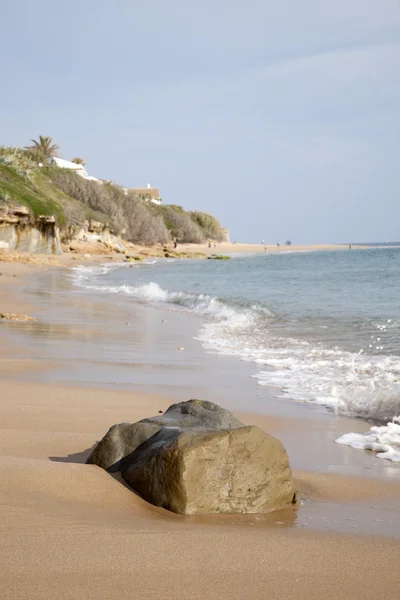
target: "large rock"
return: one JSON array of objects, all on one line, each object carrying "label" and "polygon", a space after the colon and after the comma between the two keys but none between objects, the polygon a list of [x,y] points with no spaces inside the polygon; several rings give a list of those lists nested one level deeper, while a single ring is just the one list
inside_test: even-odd
[{"label": "large rock", "polygon": [[297,495],[293,485],[291,471],[285,449],[279,441],[254,426],[245,426],[230,413],[213,403],[197,400],[172,405],[163,415],[146,419],[134,424],[125,423],[113,426],[93,450],[87,461],[111,471],[119,470],[128,484],[150,502],[181,514],[241,513],[266,512],[296,502]]},{"label": "large rock", "polygon": [[112,426],[102,440],[97,444],[87,460],[88,464],[95,464],[107,470],[120,471],[120,460],[129,455],[141,444],[156,433],[163,427],[189,429],[193,428],[210,430],[228,429],[244,425],[228,411],[213,403],[199,400],[189,400],[189,401],[171,405],[164,414],[144,419],[135,424],[123,423]]},{"label": "large rock", "polygon": [[128,456],[140,445],[160,430],[160,426],[152,423],[144,423],[140,422],[135,424],[123,423],[112,426],[101,441],[95,447],[86,461],[89,464],[95,464],[106,470],[113,472],[121,470],[120,464],[122,459]]}]

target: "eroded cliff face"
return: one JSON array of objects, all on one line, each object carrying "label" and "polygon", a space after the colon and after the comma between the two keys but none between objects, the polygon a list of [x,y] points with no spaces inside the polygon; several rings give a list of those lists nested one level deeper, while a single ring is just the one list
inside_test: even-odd
[{"label": "eroded cliff face", "polygon": [[16,206],[0,205],[0,248],[15,250],[22,252],[53,254],[62,254],[59,230],[54,216],[43,216],[33,217],[27,207],[23,206]]},{"label": "eroded cliff face", "polygon": [[[128,249],[126,242],[119,236],[112,232],[108,226],[98,221],[91,219],[85,221],[84,225],[79,229],[76,228],[72,235],[70,233],[69,250],[78,252],[99,253],[115,252],[120,253],[125,253]],[[65,240],[68,237],[64,235]]]}]

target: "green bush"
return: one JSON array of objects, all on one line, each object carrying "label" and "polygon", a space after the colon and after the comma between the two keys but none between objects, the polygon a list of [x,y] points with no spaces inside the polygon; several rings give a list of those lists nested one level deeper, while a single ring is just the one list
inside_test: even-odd
[{"label": "green bush", "polygon": [[84,179],[79,175],[71,171],[54,167],[49,167],[43,170],[54,184],[66,193],[91,209],[106,216],[109,220],[109,224],[116,234],[120,234],[126,239],[134,243],[142,243],[146,245],[151,245],[157,243],[166,243],[169,239],[169,234],[161,216],[152,213],[148,207],[148,203],[132,193],[127,193],[121,188],[111,183],[101,183]]},{"label": "green bush", "polygon": [[35,186],[34,182],[20,174],[12,167],[8,165],[0,163],[0,198],[9,205],[20,204],[27,206],[35,216],[44,215],[55,215],[60,222],[64,222],[64,217],[62,207],[51,198],[41,192],[41,190]]},{"label": "green bush", "polygon": [[196,211],[192,211],[187,213],[196,225],[202,230],[203,236],[207,239],[211,239],[217,241],[221,241],[225,238],[220,224],[218,220],[213,216],[207,213]]},{"label": "green bush", "polygon": [[179,243],[202,243],[205,239],[201,230],[185,211],[180,206],[168,205],[166,206],[158,206],[157,208],[163,219],[166,227],[174,239],[175,237]]},{"label": "green bush", "polygon": [[25,174],[37,166],[36,162],[34,161],[31,153],[27,150],[19,148],[2,146],[0,148],[0,164],[11,166],[15,169],[21,174]]}]

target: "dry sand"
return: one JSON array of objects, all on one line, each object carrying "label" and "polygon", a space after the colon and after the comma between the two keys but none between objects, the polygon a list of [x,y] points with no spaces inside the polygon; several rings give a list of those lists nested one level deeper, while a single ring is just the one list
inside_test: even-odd
[{"label": "dry sand", "polygon": [[[274,512],[273,519],[237,518],[185,518],[151,506],[136,496],[122,484],[99,468],[83,464],[88,448],[115,422],[138,419],[165,409],[170,403],[170,399],[125,392],[78,389],[2,380],[1,384],[0,431],[0,512],[1,516],[0,575],[1,598],[5,600],[146,598],[197,599],[238,598],[341,598],[397,598],[399,541],[376,537],[317,533],[293,527],[296,515]],[[366,480],[305,473],[296,475],[303,498],[343,501],[369,497],[382,502],[384,497],[399,497],[399,485]]]},{"label": "dry sand", "polygon": [[[399,540],[388,537],[318,532],[300,524],[298,515],[292,509],[261,517],[204,517],[200,519],[181,517],[147,504],[116,479],[97,467],[83,464],[88,450],[113,423],[136,420],[166,409],[174,399],[129,391],[100,390],[29,382],[31,363],[18,358],[11,347],[4,347],[0,323],[0,562],[0,600],[126,600],[148,598],[205,600],[210,599],[357,599],[398,599]],[[307,514],[312,516],[313,506],[344,511],[353,506],[360,511],[364,505],[389,505],[396,519],[394,508],[400,496],[399,483],[321,473],[302,472],[295,474],[304,503],[311,500]],[[0,278],[0,311],[28,312],[31,307],[16,295],[22,276],[28,272],[25,265],[11,264]],[[246,415],[242,420],[259,424],[276,435],[288,425],[281,419]],[[14,381],[14,374],[25,371],[26,381]]]},{"label": "dry sand", "polygon": [[279,252],[306,252],[315,251],[338,250],[347,250],[349,245],[318,244],[320,245],[302,245],[278,246],[275,244],[266,244],[226,243],[217,243],[216,245],[212,244],[211,248],[206,244],[179,244],[177,250],[190,253],[200,252],[208,255],[213,253],[218,254],[252,253]]}]

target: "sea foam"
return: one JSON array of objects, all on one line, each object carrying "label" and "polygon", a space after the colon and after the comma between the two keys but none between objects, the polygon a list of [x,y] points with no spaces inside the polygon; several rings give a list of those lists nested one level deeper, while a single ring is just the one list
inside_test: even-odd
[{"label": "sea foam", "polygon": [[123,294],[134,298],[135,300],[156,303],[167,303],[175,306],[184,308],[206,316],[214,317],[224,322],[229,322],[231,327],[234,327],[240,323],[248,325],[251,320],[251,311],[245,312],[239,311],[214,297],[206,294],[192,294],[180,291],[178,292],[170,292],[164,289],[154,282],[152,282],[139,286],[121,285],[85,285],[86,289],[96,290],[112,294]]},{"label": "sea foam", "polygon": [[[373,441],[378,444],[386,444],[385,458],[396,461],[397,451],[387,439],[383,443],[382,438],[386,430],[391,436],[399,425],[390,423],[400,412],[400,357],[362,352],[354,353],[336,348],[328,348],[316,343],[289,337],[274,336],[272,325],[277,317],[263,306],[230,304],[211,295],[187,293],[182,291],[169,291],[154,282],[136,286],[91,284],[81,280],[85,288],[112,294],[123,294],[139,301],[155,303],[166,303],[176,308],[192,311],[205,317],[197,337],[207,351],[234,356],[259,366],[259,371],[254,375],[259,385],[274,387],[278,396],[323,406],[335,413],[369,419],[384,423],[385,430],[371,429],[372,435],[381,437]],[[384,331],[384,325],[376,323],[377,331]],[[90,274],[89,281],[93,273],[105,274],[99,270]],[[364,442],[373,443],[368,437]],[[357,438],[358,444],[362,442],[362,438]]]},{"label": "sea foam", "polygon": [[377,457],[389,460],[395,462],[400,462],[400,416],[395,418],[384,426],[373,426],[366,434],[354,433],[347,433],[336,439],[336,443],[350,446],[357,449],[361,449],[376,452]]}]

